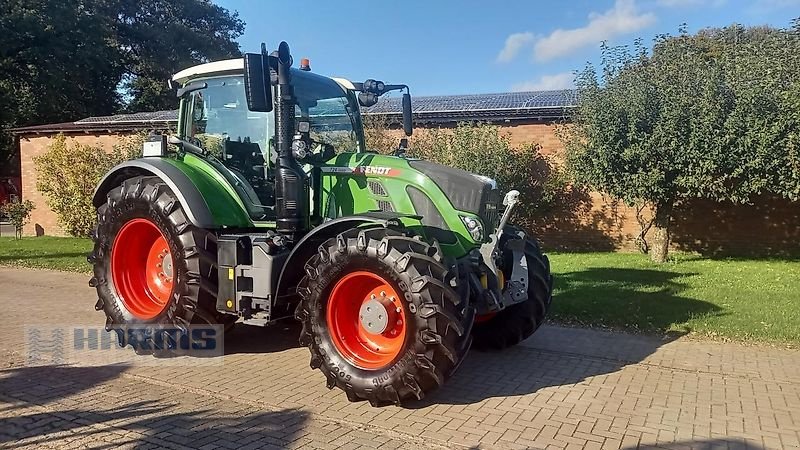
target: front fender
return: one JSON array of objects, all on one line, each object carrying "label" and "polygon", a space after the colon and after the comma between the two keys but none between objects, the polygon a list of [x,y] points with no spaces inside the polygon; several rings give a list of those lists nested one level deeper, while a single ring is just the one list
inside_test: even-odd
[{"label": "front fender", "polygon": [[385,212],[368,212],[357,215],[337,218],[323,223],[310,231],[295,245],[281,270],[276,291],[278,296],[289,294],[291,289],[297,285],[305,272],[304,267],[305,263],[317,250],[323,242],[349,229],[366,224],[379,224],[385,227],[394,226],[403,226],[399,219],[406,218],[420,220],[419,216],[408,214]]}]

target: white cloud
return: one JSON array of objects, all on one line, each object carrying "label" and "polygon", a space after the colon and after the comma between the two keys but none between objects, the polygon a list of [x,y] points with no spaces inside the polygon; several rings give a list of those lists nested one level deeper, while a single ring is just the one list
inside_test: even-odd
[{"label": "white cloud", "polygon": [[574,88],[574,81],[575,75],[571,72],[564,72],[550,75],[543,75],[536,80],[532,80],[519,83],[513,85],[512,90],[517,92],[526,91],[560,90]]},{"label": "white cloud", "polygon": [[534,35],[529,32],[525,32],[521,33],[516,33],[509,35],[505,42],[504,48],[500,52],[497,57],[497,62],[510,62],[518,53],[521,49],[534,41]]},{"label": "white cloud", "polygon": [[675,7],[679,8],[684,7],[707,6],[711,6],[716,7],[720,6],[726,3],[726,0],[657,0],[657,5],[664,7]]},{"label": "white cloud", "polygon": [[656,21],[656,16],[652,13],[639,13],[633,0],[617,0],[613,8],[602,13],[593,12],[589,16],[589,22],[583,27],[571,29],[557,29],[547,36],[536,41],[534,48],[534,53],[537,60],[542,61],[551,60],[576,51],[587,46],[599,44],[601,41],[640,30],[649,26]]}]

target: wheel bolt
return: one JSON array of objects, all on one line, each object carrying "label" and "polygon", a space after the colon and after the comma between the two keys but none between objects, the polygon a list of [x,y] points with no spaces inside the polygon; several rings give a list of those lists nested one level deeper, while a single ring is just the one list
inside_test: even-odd
[{"label": "wheel bolt", "polygon": [[162,267],[162,264],[161,263],[157,263],[156,266],[156,267],[160,267],[158,268]]},{"label": "wheel bolt", "polygon": [[381,291],[380,293],[381,297],[385,297],[386,295],[385,291]]},{"label": "wheel bolt", "polygon": [[376,295],[375,294],[371,294],[371,299],[374,299],[372,300],[376,299]]},{"label": "wheel bolt", "polygon": [[396,310],[397,313],[400,313],[402,311],[401,307],[397,307]]},{"label": "wheel bolt", "polygon": [[399,320],[395,323],[399,326],[402,325],[402,321],[400,320]]}]

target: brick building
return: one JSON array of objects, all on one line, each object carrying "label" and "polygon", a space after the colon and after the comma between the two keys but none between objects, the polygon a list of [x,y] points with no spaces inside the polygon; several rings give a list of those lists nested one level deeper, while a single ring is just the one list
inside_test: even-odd
[{"label": "brick building", "polygon": [[[800,205],[773,199],[763,199],[753,205],[737,206],[698,202],[680,209],[673,232],[675,248],[709,253],[770,254],[796,253],[800,250]],[[497,124],[509,133],[513,144],[537,142],[544,153],[558,156],[563,153],[563,146],[555,134],[556,127],[568,122],[570,109],[575,105],[575,93],[571,91],[532,92],[447,96],[415,97],[412,106],[416,127],[451,127],[462,121],[477,121]],[[27,127],[13,130],[19,147],[22,182],[22,197],[34,201],[36,208],[24,234],[63,235],[55,216],[36,187],[36,170],[33,158],[46,150],[53,137],[61,133],[74,142],[110,149],[121,137],[146,130],[159,131],[175,128],[177,117],[175,110],[82,119],[75,122]],[[546,247],[575,250],[635,250],[634,239],[639,230],[634,210],[593,192],[576,199],[539,232]],[[365,111],[366,114],[383,115],[396,123],[400,117],[399,98],[387,98]]]}]

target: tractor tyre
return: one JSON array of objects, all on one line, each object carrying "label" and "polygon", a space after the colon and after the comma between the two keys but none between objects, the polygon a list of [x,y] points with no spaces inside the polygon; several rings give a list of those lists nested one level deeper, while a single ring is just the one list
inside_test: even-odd
[{"label": "tractor tyre", "polygon": [[474,318],[474,310],[466,298],[457,294],[455,266],[448,267],[437,244],[431,245],[415,237],[406,236],[398,231],[379,226],[349,230],[323,243],[305,265],[305,274],[297,290],[302,299],[296,310],[296,316],[303,324],[299,343],[309,348],[311,355],[310,366],[323,372],[327,379],[327,388],[337,386],[343,390],[350,401],[368,400],[373,405],[399,404],[407,400],[420,399],[443,384],[461,363],[471,345],[471,328]]},{"label": "tractor tyre", "polygon": [[[542,252],[537,242],[532,239],[525,239],[525,252],[528,268],[528,300],[513,305],[497,313],[477,317],[473,330],[473,346],[479,350],[501,350],[515,345],[532,335],[542,324],[552,301],[553,278],[551,274],[549,260]],[[503,252],[501,269],[506,280],[510,279],[514,263],[511,251]],[[509,239],[521,239],[516,228],[508,226],[501,237],[499,244],[501,251]]]},{"label": "tractor tyre", "polygon": [[127,179],[107,193],[107,202],[97,209],[97,225],[93,234],[94,248],[87,260],[93,265],[93,275],[89,284],[97,289],[98,299],[94,309],[103,310],[106,315],[106,331],[116,330],[121,346],[130,344],[138,353],[160,355],[175,353],[176,344],[169,333],[159,333],[156,329],[169,328],[181,330],[192,324],[220,324],[229,326],[234,318],[216,312],[217,276],[215,234],[191,225],[183,208],[170,188],[157,177],[137,177]]}]

